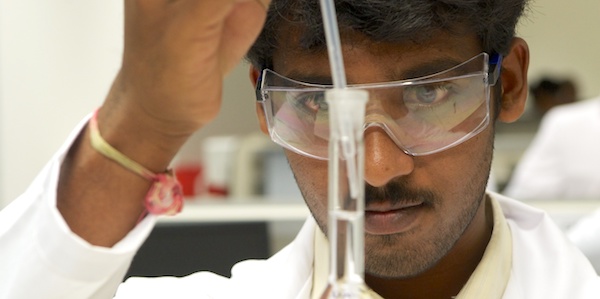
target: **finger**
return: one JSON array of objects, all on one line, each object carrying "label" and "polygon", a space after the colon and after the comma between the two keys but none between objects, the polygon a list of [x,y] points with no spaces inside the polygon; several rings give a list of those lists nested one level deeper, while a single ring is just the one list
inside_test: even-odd
[{"label": "finger", "polygon": [[270,4],[271,0],[253,0],[259,3],[264,9],[266,11],[267,11]]},{"label": "finger", "polygon": [[264,1],[255,0],[237,4],[230,13],[223,27],[223,37],[220,49],[223,53],[222,58],[221,69],[225,74],[229,72],[246,53],[258,36],[266,18],[266,11],[264,5],[269,5]]}]

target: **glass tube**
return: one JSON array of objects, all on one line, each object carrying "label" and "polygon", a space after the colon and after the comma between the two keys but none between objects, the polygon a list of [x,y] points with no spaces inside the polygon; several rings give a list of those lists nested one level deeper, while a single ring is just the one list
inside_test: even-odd
[{"label": "glass tube", "polygon": [[364,154],[363,131],[364,114],[368,93],[360,90],[334,90],[327,92],[326,98],[329,105],[330,117],[330,132],[328,173],[329,177],[328,226],[328,235],[330,250],[330,270],[327,287],[321,297],[323,299],[337,299],[372,298],[369,294],[369,289],[364,282]]},{"label": "glass tube", "polygon": [[364,282],[364,161],[363,128],[365,108],[368,97],[368,92],[363,90],[350,90],[346,88],[346,81],[335,7],[333,0],[322,0],[320,1],[334,88],[326,92],[326,100],[329,106],[330,128],[328,176],[328,235],[330,250],[330,273],[328,277],[328,285],[321,297],[323,299],[349,299],[370,298],[368,288]]}]

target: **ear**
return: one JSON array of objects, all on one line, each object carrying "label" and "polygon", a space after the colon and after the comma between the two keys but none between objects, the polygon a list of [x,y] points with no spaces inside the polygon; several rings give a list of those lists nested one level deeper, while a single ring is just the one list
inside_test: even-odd
[{"label": "ear", "polygon": [[528,86],[527,75],[529,63],[529,49],[527,44],[522,38],[514,38],[509,53],[503,60],[501,74],[501,83],[502,93],[498,118],[501,122],[512,122],[518,119],[524,111],[525,104],[528,93]]},{"label": "ear", "polygon": [[[262,132],[268,135],[268,131],[266,119],[264,110],[261,104],[257,102],[256,101],[256,106],[255,106],[258,119],[260,128]],[[250,66],[249,72],[249,76],[253,85],[253,86],[256,90],[256,87],[260,73],[260,71],[253,66]]]}]

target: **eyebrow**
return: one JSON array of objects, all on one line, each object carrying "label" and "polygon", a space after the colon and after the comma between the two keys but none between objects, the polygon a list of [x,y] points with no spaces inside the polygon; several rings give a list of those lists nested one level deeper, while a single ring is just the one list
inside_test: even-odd
[{"label": "eyebrow", "polygon": [[332,85],[332,78],[330,75],[326,75],[305,73],[298,71],[294,70],[289,73],[284,75],[285,77],[298,81],[306,83],[324,85]]},{"label": "eyebrow", "polygon": [[[402,70],[392,70],[386,82],[390,82],[413,79],[435,74],[452,68],[464,62],[465,61],[447,57],[442,57],[437,59]],[[326,85],[332,85],[332,79],[330,75],[304,73],[297,70],[293,70],[283,76],[306,83]],[[378,83],[380,82],[349,82],[349,84]]]},{"label": "eyebrow", "polygon": [[398,80],[410,79],[422,77],[435,74],[440,72],[445,71],[458,65],[466,61],[458,60],[450,57],[442,57],[435,60],[429,61],[423,64],[418,65],[411,68],[394,73],[396,78],[402,78]]}]

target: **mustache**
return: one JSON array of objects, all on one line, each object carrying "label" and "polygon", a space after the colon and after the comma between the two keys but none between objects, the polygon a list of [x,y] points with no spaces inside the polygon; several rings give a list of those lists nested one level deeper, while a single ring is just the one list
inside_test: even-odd
[{"label": "mustache", "polygon": [[436,195],[430,190],[411,188],[407,181],[394,181],[378,188],[368,184],[365,185],[365,205],[368,205],[372,203],[385,202],[393,204],[421,202],[430,206],[435,204],[437,200]]}]

